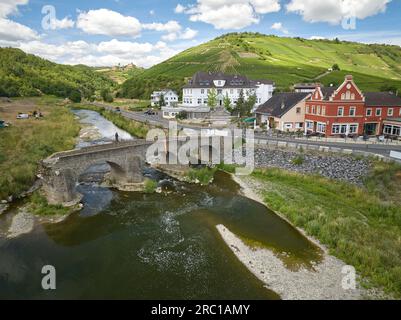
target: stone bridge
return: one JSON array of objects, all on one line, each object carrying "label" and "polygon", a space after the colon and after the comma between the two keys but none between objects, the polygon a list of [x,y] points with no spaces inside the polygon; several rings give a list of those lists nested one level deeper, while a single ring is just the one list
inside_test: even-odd
[{"label": "stone bridge", "polygon": [[[107,178],[110,185],[121,190],[133,191],[142,190],[144,178],[143,173],[144,166],[147,162],[146,159],[147,149],[154,143],[143,140],[134,140],[127,142],[121,142],[94,146],[63,152],[57,153],[42,161],[41,166],[40,175],[42,179],[42,188],[50,204],[62,204],[66,206],[74,205],[80,201],[82,197],[76,190],[76,186],[79,180],[79,177],[93,165],[107,163],[110,167],[110,173]],[[189,165],[182,165],[175,162],[170,164],[157,165],[157,159],[161,156],[165,156],[169,162],[168,142],[163,142],[164,147],[160,155],[156,155],[152,163],[158,169],[172,175],[177,172],[188,170]],[[208,146],[204,147],[200,145],[197,151],[198,155],[191,163],[200,163],[199,159],[208,159],[202,163],[208,163],[212,154],[218,153]],[[178,148],[186,142],[182,141],[178,143]],[[223,148],[220,149],[220,155],[224,152]]]},{"label": "stone bridge", "polygon": [[97,164],[106,163],[111,167],[110,180],[115,181],[122,185],[135,185],[142,184],[143,180],[142,170],[145,162],[146,150],[153,143],[142,140],[135,140],[128,142],[121,142],[95,146],[69,151],[57,153],[42,161],[41,174],[43,181],[43,187],[49,203],[71,205],[80,201],[81,196],[76,190],[76,185],[80,176],[90,167]]}]

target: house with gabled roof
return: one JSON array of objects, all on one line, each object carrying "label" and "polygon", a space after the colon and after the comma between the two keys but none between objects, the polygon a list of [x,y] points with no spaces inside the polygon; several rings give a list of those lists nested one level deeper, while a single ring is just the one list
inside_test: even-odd
[{"label": "house with gabled roof", "polygon": [[386,134],[393,136],[400,137],[400,127],[395,120],[401,117],[401,98],[392,93],[386,92],[371,92],[363,93],[358,87],[354,81],[353,76],[348,75],[339,87],[334,87],[324,88],[317,86],[310,98],[306,101],[305,120],[305,133],[317,133],[326,136],[358,136],[363,135],[372,136]]},{"label": "house with gabled roof", "polygon": [[268,128],[286,132],[304,131],[305,111],[305,106],[306,100],[310,97],[311,93],[299,92],[288,92],[284,93],[275,93],[272,98],[257,108],[255,112],[258,125],[266,125]]}]

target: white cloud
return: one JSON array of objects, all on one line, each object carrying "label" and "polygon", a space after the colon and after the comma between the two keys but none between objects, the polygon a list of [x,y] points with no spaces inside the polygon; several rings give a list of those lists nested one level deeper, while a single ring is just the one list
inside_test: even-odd
[{"label": "white cloud", "polygon": [[78,17],[77,24],[77,28],[78,28],[89,34],[95,34],[113,36],[130,36],[135,37],[139,36],[142,28],[140,22],[135,17],[125,16],[117,12],[106,9],[100,9],[96,10],[91,10],[87,12],[81,12]]},{"label": "white cloud", "polygon": [[327,0],[323,1],[307,0],[291,0],[286,7],[288,12],[293,12],[302,15],[304,20],[308,22],[327,22],[333,24],[338,24],[345,18],[356,17],[354,18],[363,19],[385,11],[387,6],[392,0]]},{"label": "white cloud", "polygon": [[18,8],[17,7],[21,5],[25,5],[28,4],[29,0],[1,0],[0,3],[0,18],[4,18],[10,15],[18,12]]},{"label": "white cloud", "polygon": [[195,38],[197,36],[198,32],[197,30],[194,30],[190,28],[186,28],[185,31],[180,34],[179,38],[185,40],[189,40]]},{"label": "white cloud", "polygon": [[10,15],[18,13],[18,6],[24,5],[28,4],[29,0],[0,0],[0,41],[9,41],[32,40],[39,39],[39,36],[37,32],[29,27],[6,18]]},{"label": "white cloud", "polygon": [[39,39],[37,32],[26,26],[16,22],[6,19],[0,18],[0,40],[10,41],[31,40]]},{"label": "white cloud", "polygon": [[149,14],[153,16],[154,14],[155,16],[155,11],[154,10],[150,10],[149,13]]},{"label": "white cloud", "polygon": [[175,13],[183,13],[186,9],[185,7],[180,4],[178,4],[175,9]]},{"label": "white cloud", "polygon": [[279,31],[285,34],[289,34],[288,30],[285,28],[284,27],[281,22],[278,22],[274,23],[271,27],[271,29]]},{"label": "white cloud", "polygon": [[81,40],[68,42],[58,45],[36,40],[32,41],[14,42],[8,42],[0,41],[0,45],[16,47],[28,53],[34,54],[55,62],[67,64],[83,64],[91,66],[113,66],[119,64],[123,64],[133,63],[142,67],[148,67],[161,62],[177,54],[180,50],[169,48],[166,43],[160,41],[155,44],[124,41],[120,41],[116,39],[111,39],[113,40],[100,42],[99,44],[86,42]]},{"label": "white cloud", "polygon": [[279,11],[281,7],[279,2],[281,0],[197,0],[196,5],[187,7],[180,5],[176,6],[175,13],[185,13],[190,15],[190,21],[197,22],[199,21],[211,24],[217,29],[241,29],[253,24],[259,23],[260,19],[260,15]]},{"label": "white cloud", "polygon": [[144,29],[157,31],[161,32],[165,32],[172,33],[179,32],[182,28],[180,24],[176,21],[175,20],[171,20],[164,24],[162,23],[158,23],[144,24],[142,25]]},{"label": "white cloud", "polygon": [[52,22],[53,24],[53,28],[56,29],[65,29],[72,28],[75,26],[75,22],[67,17],[66,17],[61,20],[56,19]]}]

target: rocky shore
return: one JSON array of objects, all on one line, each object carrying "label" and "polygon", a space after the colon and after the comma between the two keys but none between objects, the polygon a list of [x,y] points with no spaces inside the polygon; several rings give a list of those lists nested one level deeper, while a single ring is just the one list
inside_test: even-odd
[{"label": "rocky shore", "polygon": [[[323,259],[321,263],[315,264],[313,270],[302,268],[296,271],[288,269],[282,260],[271,251],[263,248],[250,248],[239,238],[224,226],[220,225],[216,227],[223,239],[240,261],[259,279],[265,284],[265,286],[279,294],[282,299],[309,300],[348,300],[366,298],[369,294],[364,290],[357,287],[355,290],[343,290],[342,283],[344,278],[343,269],[345,263],[338,259],[328,254],[327,248],[314,238],[307,236],[303,229],[298,229],[301,233],[322,250],[323,254]],[[259,184],[252,177],[239,177],[233,175],[233,179],[240,185],[243,195],[253,200],[264,204],[263,200],[258,192],[263,186]]]},{"label": "rocky shore", "polygon": [[255,148],[255,166],[258,168],[264,168],[273,167],[301,173],[318,174],[327,178],[349,182],[355,184],[361,184],[364,178],[369,174],[371,166],[371,161],[366,158],[356,158],[351,156],[326,154],[320,153],[305,153],[287,150],[273,149]]}]

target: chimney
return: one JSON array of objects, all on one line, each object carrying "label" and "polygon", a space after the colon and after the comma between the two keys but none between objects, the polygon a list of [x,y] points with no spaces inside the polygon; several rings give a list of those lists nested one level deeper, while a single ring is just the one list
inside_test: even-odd
[{"label": "chimney", "polygon": [[353,76],[351,75],[347,75],[345,78],[346,80],[351,81],[353,80]]}]

